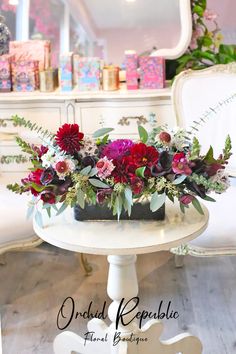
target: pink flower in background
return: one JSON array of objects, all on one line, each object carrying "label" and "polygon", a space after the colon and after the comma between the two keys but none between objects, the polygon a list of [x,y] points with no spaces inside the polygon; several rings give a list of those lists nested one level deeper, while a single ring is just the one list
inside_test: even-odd
[{"label": "pink flower in background", "polygon": [[97,176],[102,179],[106,178],[110,176],[115,167],[112,162],[112,161],[107,159],[107,157],[103,157],[97,162],[96,167],[98,171]]},{"label": "pink flower in background", "polygon": [[208,21],[215,21],[218,17],[218,15],[214,12],[212,10],[206,9],[203,16],[205,20],[206,19]]},{"label": "pink flower in background", "polygon": [[180,153],[176,153],[173,158],[172,165],[173,172],[177,174],[181,174],[190,175],[192,172],[191,168],[190,168],[186,157],[184,153],[182,152]]},{"label": "pink flower in background", "polygon": [[191,50],[193,50],[197,48],[197,39],[203,35],[203,31],[201,27],[202,26],[197,26],[193,32],[191,41],[190,46]]}]

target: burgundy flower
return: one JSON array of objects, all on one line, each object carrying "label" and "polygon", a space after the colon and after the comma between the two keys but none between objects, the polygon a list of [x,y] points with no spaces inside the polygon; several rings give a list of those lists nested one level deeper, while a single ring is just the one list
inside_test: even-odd
[{"label": "burgundy flower", "polygon": [[105,156],[110,160],[121,160],[125,155],[129,153],[130,149],[134,144],[132,141],[133,140],[125,139],[119,139],[110,143],[103,147],[101,153],[101,157],[105,157]]},{"label": "burgundy flower", "polygon": [[42,172],[40,179],[41,184],[43,185],[47,185],[52,182],[53,179],[55,175],[55,172],[53,168],[50,167],[48,168]]},{"label": "burgundy flower", "polygon": [[49,148],[43,145],[40,146],[32,145],[32,148],[40,159],[44,154],[46,154],[48,150],[48,149]]},{"label": "burgundy flower", "polygon": [[[27,178],[22,179],[22,182],[24,185],[34,183],[40,186],[42,185],[41,183],[41,179],[42,173],[45,171],[42,169],[38,169],[34,171],[33,171],[29,174]],[[29,187],[31,192],[34,196],[38,196],[39,192],[36,191],[33,187]]]},{"label": "burgundy flower", "polygon": [[103,204],[108,196],[110,196],[112,192],[112,189],[101,189],[103,190],[99,190],[96,195],[96,199],[98,204]]},{"label": "burgundy flower", "polygon": [[189,194],[184,194],[186,195],[183,195],[179,198],[181,199],[179,199],[182,204],[187,205],[191,203],[193,200],[194,198],[195,197]]},{"label": "burgundy flower", "polygon": [[192,172],[191,168],[190,168],[186,157],[184,153],[182,152],[180,153],[176,153],[173,158],[172,165],[173,172],[177,174],[181,174],[190,175]]},{"label": "burgundy flower", "polygon": [[205,171],[208,175],[210,177],[214,176],[217,172],[219,170],[224,169],[224,165],[223,167],[220,163],[211,163],[213,164],[206,165],[205,170]]},{"label": "burgundy flower", "polygon": [[168,133],[163,131],[163,132],[160,133],[159,136],[160,141],[164,143],[170,143],[171,139],[171,135]]},{"label": "burgundy flower", "polygon": [[40,196],[41,200],[45,203],[51,204],[55,204],[56,200],[55,194],[51,191],[46,191],[46,190],[42,192],[41,192]]},{"label": "burgundy flower", "polygon": [[79,125],[75,124],[69,124],[65,123],[57,132],[55,140],[61,149],[63,151],[70,154],[73,154],[80,150],[81,144],[81,142],[84,136],[84,134],[79,131]]},{"label": "burgundy flower", "polygon": [[141,194],[144,188],[144,183],[142,179],[138,177],[131,177],[130,181],[132,192],[136,195],[137,195]]},{"label": "burgundy flower", "polygon": [[157,163],[159,155],[158,151],[152,146],[148,146],[143,143],[139,143],[133,145],[130,150],[130,154],[132,158],[132,160],[137,167],[141,167],[146,166],[151,167]]}]

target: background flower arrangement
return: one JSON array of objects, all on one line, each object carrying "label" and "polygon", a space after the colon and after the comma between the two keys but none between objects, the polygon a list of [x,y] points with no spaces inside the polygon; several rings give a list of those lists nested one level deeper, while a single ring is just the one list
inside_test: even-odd
[{"label": "background flower arrangement", "polygon": [[186,53],[177,60],[178,61],[177,74],[184,69],[202,69],[217,64],[227,64],[236,60],[236,45],[227,45],[223,44],[223,36],[217,22],[218,15],[207,8],[207,0],[191,0],[193,27],[193,34],[191,42]]},{"label": "background flower arrangement", "polygon": [[130,216],[133,204],[141,200],[149,200],[152,213],[158,210],[165,202],[166,198],[179,201],[182,212],[192,204],[201,214],[203,212],[197,197],[211,201],[215,201],[207,195],[212,191],[219,193],[225,192],[229,184],[224,172],[225,165],[230,156],[231,144],[230,138],[227,137],[222,155],[214,159],[212,146],[206,155],[201,155],[199,141],[183,130],[168,132],[165,127],[156,127],[149,133],[141,126],[139,126],[139,141],[134,141],[127,139],[109,140],[109,133],[114,129],[108,128],[101,129],[94,133],[93,138],[85,137],[77,124],[64,124],[55,135],[16,115],[13,119],[18,126],[23,126],[35,131],[42,136],[43,145],[39,146],[31,145],[18,137],[17,142],[23,151],[29,154],[32,165],[31,170],[27,177],[22,180],[21,184],[8,185],[9,190],[21,194],[27,192],[32,194],[33,198],[29,210],[30,215],[36,207],[36,218],[41,225],[41,215],[38,207],[40,200],[50,217],[52,207],[59,214],[65,210],[67,206],[75,207],[78,203],[82,209],[86,204],[97,205],[107,205],[119,219],[123,208]]}]

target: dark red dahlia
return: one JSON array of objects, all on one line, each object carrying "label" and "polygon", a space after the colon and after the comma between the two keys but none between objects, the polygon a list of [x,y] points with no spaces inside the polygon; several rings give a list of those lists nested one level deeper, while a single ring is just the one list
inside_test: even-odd
[{"label": "dark red dahlia", "polygon": [[159,155],[158,151],[152,146],[148,146],[143,143],[139,143],[134,145],[133,145],[130,150],[130,154],[132,158],[133,163],[138,167],[136,168],[146,166],[151,167],[157,163]]},{"label": "dark red dahlia", "polygon": [[77,124],[67,124],[67,123],[58,129],[55,140],[61,149],[63,151],[70,154],[73,154],[80,150],[81,144],[81,142],[84,136],[84,134],[79,131],[79,125]]}]

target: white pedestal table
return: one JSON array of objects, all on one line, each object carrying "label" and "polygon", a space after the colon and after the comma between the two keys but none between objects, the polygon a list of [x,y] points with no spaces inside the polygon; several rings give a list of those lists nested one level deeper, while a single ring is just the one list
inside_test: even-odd
[{"label": "white pedestal table", "polygon": [[[138,296],[138,284],[135,263],[138,254],[149,253],[166,250],[186,243],[197,237],[206,229],[208,221],[208,210],[204,207],[204,215],[200,215],[195,209],[189,208],[184,216],[176,205],[166,204],[166,217],[164,221],[93,221],[79,222],[74,220],[73,213],[70,209],[59,216],[50,219],[45,215],[43,219],[44,225],[41,229],[34,221],[34,227],[36,234],[48,243],[67,250],[91,254],[108,255],[109,271],[107,286],[108,295],[114,301],[109,305],[108,314],[111,323],[109,327],[103,321],[95,318],[88,322],[88,331],[93,332],[96,338],[106,338],[105,342],[99,341],[87,341],[85,346],[85,338],[70,331],[65,331],[56,336],[54,343],[54,354],[69,354],[74,352],[82,354],[196,354],[202,353],[202,345],[199,339],[187,333],[180,334],[165,342],[159,340],[164,327],[160,321],[151,319],[140,329],[137,320],[132,320],[130,324],[126,325],[134,316],[138,309],[123,317],[124,326],[120,320],[116,330],[116,320],[119,306],[123,298],[126,305],[125,312],[133,309],[135,301],[128,301]],[[122,340],[115,346],[114,335],[118,335]],[[128,340],[138,338],[139,342]]]}]

